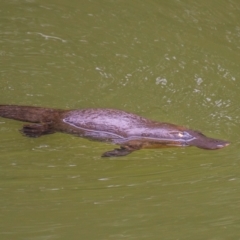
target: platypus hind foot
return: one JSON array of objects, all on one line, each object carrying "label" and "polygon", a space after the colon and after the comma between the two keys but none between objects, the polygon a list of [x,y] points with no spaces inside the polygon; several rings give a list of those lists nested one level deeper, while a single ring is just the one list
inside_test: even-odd
[{"label": "platypus hind foot", "polygon": [[51,124],[45,123],[43,124],[30,124],[24,125],[22,129],[20,131],[23,135],[34,138],[39,137],[43,135],[50,134],[54,133],[55,131],[52,129]]}]

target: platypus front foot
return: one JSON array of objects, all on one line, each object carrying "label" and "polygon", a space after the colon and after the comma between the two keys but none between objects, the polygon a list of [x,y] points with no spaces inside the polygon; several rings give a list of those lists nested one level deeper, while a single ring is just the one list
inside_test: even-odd
[{"label": "platypus front foot", "polygon": [[106,152],[102,154],[102,157],[116,157],[125,156],[131,153],[133,150],[128,149],[124,147],[120,147],[122,148],[117,148],[111,151]]},{"label": "platypus front foot", "polygon": [[52,129],[51,124],[45,123],[43,124],[28,124],[24,125],[22,129],[20,131],[22,134],[28,137],[32,137],[34,138],[39,137],[43,135],[50,134],[54,133],[55,131]]}]

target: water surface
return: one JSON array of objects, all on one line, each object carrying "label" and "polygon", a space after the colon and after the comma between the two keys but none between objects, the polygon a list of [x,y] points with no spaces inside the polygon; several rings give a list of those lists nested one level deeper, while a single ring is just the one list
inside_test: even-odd
[{"label": "water surface", "polygon": [[32,105],[68,109],[95,107],[108,107],[126,110],[156,120],[170,122],[200,130],[207,135],[232,141],[230,147],[217,151],[206,151],[195,148],[187,148],[139,151],[119,159],[101,159],[101,154],[115,147],[104,143],[92,142],[59,133],[35,139],[24,138],[18,133],[23,123],[0,118],[1,145],[0,152],[0,193],[0,239],[7,239],[99,239],[164,239],[168,240],[185,239],[239,239],[240,218],[239,213],[239,157],[239,116],[240,86],[239,82],[240,38],[240,5],[237,0],[219,0],[195,2],[186,0],[177,1],[151,0],[147,1],[104,0],[100,1],[54,0],[50,1],[20,0],[9,0],[0,2],[0,74],[1,80],[0,103]]}]

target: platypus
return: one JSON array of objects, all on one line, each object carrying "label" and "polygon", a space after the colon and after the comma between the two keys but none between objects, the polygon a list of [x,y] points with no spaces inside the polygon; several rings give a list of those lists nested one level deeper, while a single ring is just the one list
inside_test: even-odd
[{"label": "platypus", "polygon": [[26,136],[31,137],[39,137],[43,135],[50,134],[57,132],[61,132],[71,134],[88,139],[112,143],[120,146],[120,147],[102,154],[102,157],[113,157],[124,156],[134,151],[146,148],[179,147],[194,146],[204,149],[219,149],[229,145],[228,141],[218,139],[210,138],[198,131],[192,130],[185,127],[169,123],[154,121],[129,112],[113,109],[95,108],[72,110],[66,110],[29,106],[7,105],[0,105],[0,117],[18,120],[32,123],[24,125],[20,131]]}]

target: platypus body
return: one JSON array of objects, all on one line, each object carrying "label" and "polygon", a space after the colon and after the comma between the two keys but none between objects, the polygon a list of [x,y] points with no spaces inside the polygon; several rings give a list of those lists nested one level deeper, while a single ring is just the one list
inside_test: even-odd
[{"label": "platypus body", "polygon": [[114,109],[91,109],[65,110],[27,106],[7,105],[0,105],[0,117],[8,118],[31,123],[23,126],[20,132],[29,137],[39,137],[43,135],[50,134],[57,132],[69,133],[77,136],[94,140],[108,142],[119,145],[119,148],[103,153],[102,157],[123,156],[140,149],[145,148],[179,147],[194,146],[204,149],[219,149],[229,145],[229,142],[223,140],[215,139],[207,137],[200,132],[183,127],[168,123],[153,121],[131,113]]}]

